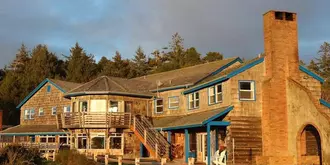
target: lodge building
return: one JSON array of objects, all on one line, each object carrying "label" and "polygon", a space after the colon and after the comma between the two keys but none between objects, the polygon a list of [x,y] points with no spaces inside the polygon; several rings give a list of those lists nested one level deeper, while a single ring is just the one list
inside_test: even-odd
[{"label": "lodge building", "polygon": [[42,149],[56,149],[66,145],[81,152],[105,154],[130,158],[140,157],[166,158],[176,161],[188,162],[188,157],[196,157],[196,162],[211,164],[214,152],[221,146],[226,146],[227,154],[227,164],[256,164],[260,165],[277,164],[330,164],[330,104],[321,98],[321,87],[324,82],[323,78],[299,64],[298,47],[297,14],[279,11],[269,11],[263,15],[264,28],[264,55],[260,55],[249,61],[244,62],[238,57],[221,60],[184,68],[130,79],[102,76],[84,84],[80,84],[50,79],[46,79],[21,102],[17,107],[21,112],[20,125],[5,130],[0,133],[2,144],[20,143],[38,146]]}]

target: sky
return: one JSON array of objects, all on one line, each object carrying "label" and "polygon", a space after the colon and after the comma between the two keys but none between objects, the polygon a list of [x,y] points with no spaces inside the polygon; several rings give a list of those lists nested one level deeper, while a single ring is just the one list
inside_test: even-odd
[{"label": "sky", "polygon": [[210,51],[215,51],[223,53],[225,57],[239,56],[247,59],[252,58],[263,52],[263,28],[262,15],[269,10],[277,10],[294,12],[298,14],[299,55],[302,60],[309,61],[317,56],[317,52],[321,44],[326,41],[330,43],[330,14],[329,10],[330,0],[319,0],[315,1],[307,0],[205,0],[95,0],[31,0],[27,1],[17,0],[0,0],[0,69],[8,64],[14,59],[18,48],[23,42],[30,50],[38,44],[46,44],[51,51],[62,57],[62,54],[69,55],[69,49],[77,42],[88,52],[94,55],[97,61],[103,56],[111,59],[118,50],[124,58],[132,58],[137,47],[141,46],[147,55],[156,49],[160,49],[168,45],[172,35],[177,32],[184,38],[184,46],[188,48],[194,46],[203,55]]}]

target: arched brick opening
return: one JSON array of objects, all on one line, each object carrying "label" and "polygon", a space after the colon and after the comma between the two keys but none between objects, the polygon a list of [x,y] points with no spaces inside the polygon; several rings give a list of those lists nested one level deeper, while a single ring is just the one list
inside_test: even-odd
[{"label": "arched brick opening", "polygon": [[317,165],[318,164],[322,164],[322,157],[321,138],[318,130],[314,125],[310,124],[308,124],[303,127],[302,127],[300,133],[299,131],[297,139],[298,159],[298,164],[302,165],[313,164]]}]

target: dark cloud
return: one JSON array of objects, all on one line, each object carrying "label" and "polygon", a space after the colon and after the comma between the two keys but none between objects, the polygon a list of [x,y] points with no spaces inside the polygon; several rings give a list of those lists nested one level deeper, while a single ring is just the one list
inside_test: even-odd
[{"label": "dark cloud", "polygon": [[24,1],[9,0],[0,2],[0,68],[10,62],[14,57],[17,50],[23,41],[30,48],[39,43],[46,44],[58,54],[68,54],[71,46],[77,41],[90,53],[95,54],[98,60],[101,56],[111,57],[117,49],[127,58],[132,57],[136,48],[141,45],[148,54],[155,49],[166,46],[175,32],[179,32],[185,40],[185,47],[195,46],[203,55],[209,51],[220,51],[228,57],[235,56],[250,58],[263,51],[262,20],[262,14],[271,9],[298,12],[299,28],[299,41],[300,55],[303,59],[308,60],[314,57],[318,48],[322,42],[330,40],[328,13],[327,7],[330,3],[325,1],[289,0],[280,0],[276,1],[266,0],[256,0],[244,1],[238,0],[224,1],[212,0],[201,1],[197,0],[165,1],[154,1],[150,0],[140,1],[63,1]]}]

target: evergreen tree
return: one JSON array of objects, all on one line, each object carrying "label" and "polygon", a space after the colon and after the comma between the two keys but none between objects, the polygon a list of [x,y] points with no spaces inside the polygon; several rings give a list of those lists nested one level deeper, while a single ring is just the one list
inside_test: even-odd
[{"label": "evergreen tree", "polygon": [[108,63],[105,68],[104,75],[116,77],[128,78],[130,73],[130,64],[129,60],[123,60],[120,53],[117,50],[115,54],[115,55],[112,60],[112,62]]},{"label": "evergreen tree", "polygon": [[135,54],[133,61],[132,65],[131,63],[133,75],[137,77],[146,75],[150,69],[148,62],[148,60],[145,54],[144,53],[143,49],[139,46],[136,51]]},{"label": "evergreen tree", "polygon": [[320,72],[320,70],[318,66],[315,62],[314,60],[311,60],[309,65],[308,68],[309,69],[313,71],[314,71],[314,72],[319,74]]},{"label": "evergreen tree", "polygon": [[105,69],[107,65],[110,65],[108,64],[112,62],[111,61],[107,59],[107,58],[103,56],[100,60],[97,65],[98,71],[99,74],[104,75],[106,74],[104,74],[105,70],[103,69]]},{"label": "evergreen tree", "polygon": [[192,48],[187,49],[185,53],[186,53],[185,56],[185,66],[191,66],[196,65],[201,63],[201,57],[200,59],[201,53],[200,55],[194,47],[190,47]]},{"label": "evergreen tree", "polygon": [[324,42],[320,47],[320,51],[319,49],[318,53],[320,57],[320,58],[317,59],[318,64],[320,71],[321,76],[328,78],[330,78],[330,44],[326,42]]},{"label": "evergreen tree", "polygon": [[67,71],[67,80],[69,81],[76,82],[80,83],[85,82],[92,80],[96,76],[97,72],[97,66],[95,62],[94,57],[93,55],[87,55],[84,49],[77,43],[70,50],[71,53],[69,57],[67,57],[68,62]]},{"label": "evergreen tree", "polygon": [[223,59],[223,55],[221,53],[217,52],[208,52],[204,58],[202,59],[205,60],[203,61],[210,62],[218,60],[222,60]]},{"label": "evergreen tree", "polygon": [[30,58],[29,56],[29,52],[27,48],[24,44],[22,44],[16,55],[16,57],[12,63],[11,63],[9,67],[10,69],[15,71],[16,72],[22,73],[26,68],[25,68]]},{"label": "evergreen tree", "polygon": [[172,36],[172,40],[169,44],[169,47],[171,51],[168,54],[170,58],[170,61],[174,67],[174,69],[177,69],[184,66],[185,64],[185,50],[183,44],[184,39],[177,33],[176,33]]}]

